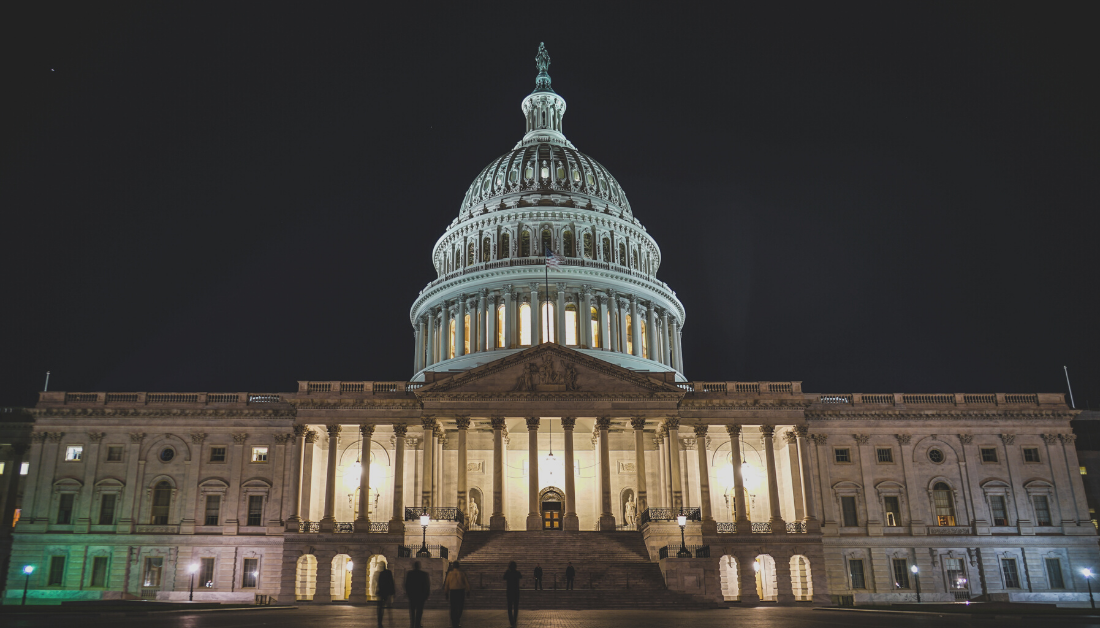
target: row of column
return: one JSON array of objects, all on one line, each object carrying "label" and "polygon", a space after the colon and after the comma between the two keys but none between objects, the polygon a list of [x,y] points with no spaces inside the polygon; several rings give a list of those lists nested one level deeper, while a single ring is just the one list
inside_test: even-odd
[{"label": "row of column", "polygon": [[[520,326],[530,329],[533,342],[557,342],[564,344],[565,314],[567,300],[576,304],[578,313],[577,346],[581,348],[598,348],[648,358],[683,373],[680,322],[666,310],[653,304],[643,302],[633,295],[619,295],[613,290],[597,294],[588,284],[570,295],[564,283],[556,283],[554,338],[546,337],[540,304],[550,300],[545,290],[540,298],[542,283],[532,282],[523,290],[513,290],[514,285],[504,285],[500,293],[483,288],[477,296],[463,295],[433,307],[417,319],[414,328],[415,343],[414,370],[418,372],[451,357],[451,321],[455,322],[453,338],[454,358],[467,354],[466,319],[469,315],[469,353],[521,348]],[[596,339],[593,343],[592,308],[597,310]],[[498,310],[504,307],[504,330],[498,329]],[[520,309],[524,303],[530,306],[526,320],[520,321]],[[641,330],[644,317],[646,336],[644,345]],[[497,345],[503,330],[503,347]],[[649,350],[643,356],[643,346]]]}]

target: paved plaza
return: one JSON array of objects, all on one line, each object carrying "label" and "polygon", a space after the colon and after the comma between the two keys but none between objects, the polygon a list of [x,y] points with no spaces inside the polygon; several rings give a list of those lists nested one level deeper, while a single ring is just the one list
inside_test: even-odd
[{"label": "paved plaza", "polygon": [[[949,628],[959,626],[1012,624],[1019,625],[1036,619],[974,618],[948,615],[847,612],[773,607],[691,610],[649,611],[609,610],[568,611],[552,610],[521,611],[519,628],[720,628],[793,627],[802,628],[865,627],[889,626],[893,628],[926,627]],[[375,607],[349,606],[301,607],[294,610],[269,610],[184,614],[164,614],[120,617],[81,616],[79,622],[82,628],[143,628],[152,624],[160,628],[317,628],[373,628]],[[470,609],[463,615],[463,628],[508,628],[505,610]],[[35,628],[58,625],[60,616],[0,616],[0,623],[7,628]],[[448,628],[449,622],[446,610],[426,610],[423,621],[423,628]],[[399,608],[385,620],[384,628],[406,628],[408,623],[407,609]],[[1065,623],[1075,627],[1100,626],[1100,622],[1075,618]],[[62,620],[71,623],[76,618],[69,614]]]}]

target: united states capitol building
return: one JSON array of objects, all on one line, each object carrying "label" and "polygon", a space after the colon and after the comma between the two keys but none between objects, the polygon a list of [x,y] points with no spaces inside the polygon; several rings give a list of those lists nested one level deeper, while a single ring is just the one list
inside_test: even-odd
[{"label": "united states capitol building", "polygon": [[[537,560],[556,581],[568,560],[578,568],[577,599],[590,606],[676,602],[816,604],[913,602],[979,600],[1089,603],[1082,569],[1100,566],[1096,530],[1089,513],[1070,421],[1076,414],[1058,393],[810,393],[797,381],[726,382],[690,380],[681,347],[687,312],[672,288],[660,280],[661,250],[615,177],[563,134],[566,100],[551,87],[548,53],[540,46],[535,90],[521,101],[525,130],[516,145],[479,171],[430,254],[438,275],[418,294],[408,316],[415,338],[412,376],[394,364],[395,381],[302,381],[290,392],[42,392],[22,431],[7,431],[3,535],[10,535],[6,599],[17,603],[26,582],[31,601],[119,598],[248,601],[264,595],[282,602],[368,601],[380,566],[387,563],[400,581],[419,551],[437,585],[448,562],[461,558],[475,588],[495,590],[509,558],[529,572]],[[556,605],[558,590],[531,593]]]}]

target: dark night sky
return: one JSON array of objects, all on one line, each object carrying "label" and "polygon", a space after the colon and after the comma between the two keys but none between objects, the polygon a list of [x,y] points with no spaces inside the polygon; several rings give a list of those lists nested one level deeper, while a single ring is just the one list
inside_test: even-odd
[{"label": "dark night sky", "polygon": [[676,290],[688,312],[683,344],[688,377],[697,380],[801,380],[813,392],[1064,392],[1063,365],[1069,365],[1078,405],[1100,406],[1097,237],[1100,122],[1097,83],[1100,42],[1086,3],[760,4],[692,14],[683,2],[609,10],[600,3],[418,4],[406,12],[304,3],[70,3],[27,3],[7,15],[0,172],[3,343],[0,352],[0,405],[32,404],[48,368],[54,390],[286,391],[299,379],[402,380],[411,376],[413,339],[407,311],[421,287],[434,278],[429,249],[454,217],[472,177],[523,135],[520,100],[533,89],[538,42],[548,44],[554,88],[568,101],[565,135],[614,173],[664,254],[659,276]]}]

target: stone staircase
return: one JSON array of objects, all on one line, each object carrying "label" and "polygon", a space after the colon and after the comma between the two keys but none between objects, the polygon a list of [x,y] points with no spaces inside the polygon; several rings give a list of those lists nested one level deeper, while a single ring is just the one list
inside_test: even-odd
[{"label": "stone staircase", "polygon": [[[668,608],[709,608],[720,606],[713,601],[667,590],[658,564],[651,561],[640,532],[543,531],[535,532],[470,531],[465,533],[459,560],[471,583],[471,599],[467,602],[470,608],[505,608],[505,582],[501,579],[509,561],[515,560],[524,577],[521,583],[521,609]],[[570,560],[577,572],[573,591],[565,591],[565,570]],[[539,563],[544,571],[543,590],[534,590],[533,569]]]}]

